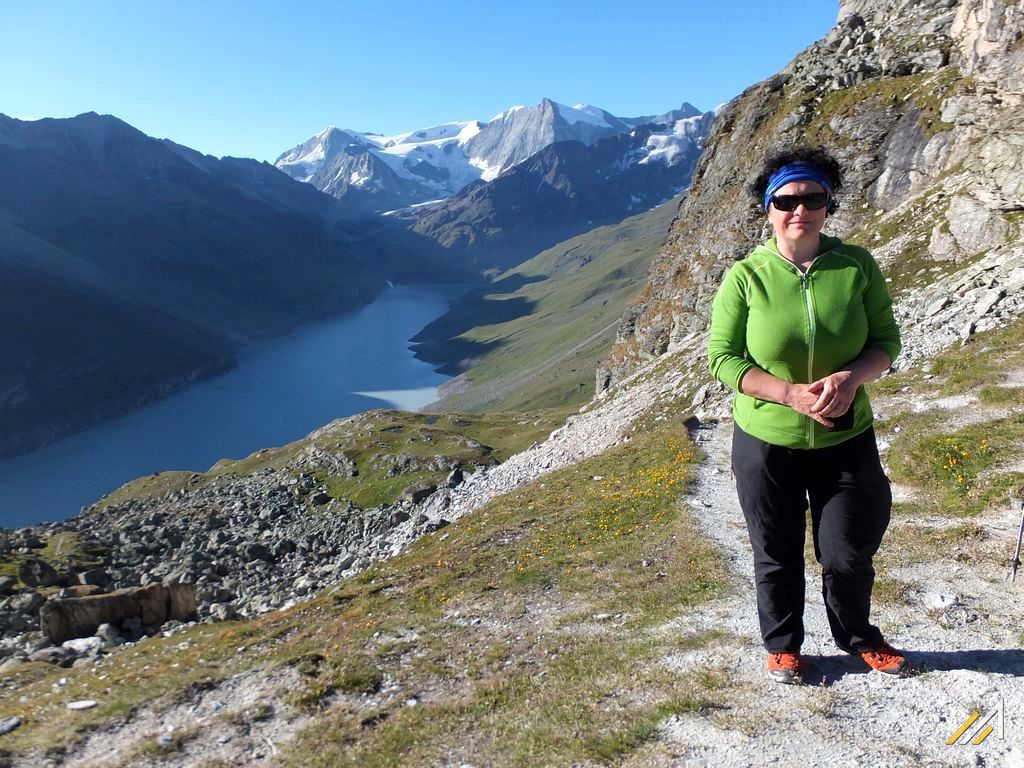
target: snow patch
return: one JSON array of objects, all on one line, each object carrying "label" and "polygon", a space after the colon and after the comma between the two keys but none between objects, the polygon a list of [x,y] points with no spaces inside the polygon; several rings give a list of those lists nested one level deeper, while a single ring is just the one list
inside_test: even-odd
[{"label": "snow patch", "polygon": [[502,112],[499,113],[492,117],[489,122],[493,122],[498,120],[502,120],[510,116],[515,112],[529,108],[524,105],[515,105]]},{"label": "snow patch", "polygon": [[571,107],[562,104],[556,103],[556,107],[561,117],[571,124],[582,122],[600,127],[609,128],[614,127],[606,121],[604,110],[591,105],[582,103]]}]

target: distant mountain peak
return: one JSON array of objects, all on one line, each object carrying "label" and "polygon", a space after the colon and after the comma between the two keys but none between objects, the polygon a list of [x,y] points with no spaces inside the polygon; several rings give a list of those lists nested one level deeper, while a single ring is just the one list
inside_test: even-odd
[{"label": "distant mountain peak", "polygon": [[[275,164],[281,170],[339,198],[360,190],[373,194],[362,202],[378,210],[399,208],[414,203],[448,197],[477,181],[489,181],[557,141],[577,141],[589,146],[602,139],[630,132],[643,125],[660,124],[672,134],[679,119],[701,116],[701,112],[685,101],[680,108],[654,117],[620,118],[600,107],[583,102],[568,106],[545,96],[534,106],[514,105],[485,121],[455,121],[399,134],[387,135],[349,129],[342,131],[330,126],[313,138],[281,155]],[[657,148],[657,160],[671,164],[676,156],[672,147],[692,135],[693,130],[664,138]]]}]

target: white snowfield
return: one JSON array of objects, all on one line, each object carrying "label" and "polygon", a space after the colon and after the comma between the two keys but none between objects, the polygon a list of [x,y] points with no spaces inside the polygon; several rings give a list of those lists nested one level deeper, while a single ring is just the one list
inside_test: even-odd
[{"label": "white snowfield", "polygon": [[[413,182],[446,197],[454,194],[473,181],[490,181],[516,163],[502,162],[501,157],[527,155],[539,150],[552,138],[539,139],[537,130],[545,105],[543,101],[535,107],[516,105],[496,115],[489,121],[455,121],[394,135],[385,135],[328,127],[304,143],[281,155],[274,165],[298,180],[316,184],[339,152],[369,152],[388,166],[399,178]],[[680,120],[649,138],[645,149],[630,156],[630,163],[660,162],[670,166],[682,160],[696,145],[698,149],[711,119],[702,122],[710,113]],[[602,136],[640,124],[640,118],[617,118],[601,108],[585,103],[569,106],[551,101],[558,116],[568,125],[578,127],[580,140],[591,142]],[[496,156],[471,140],[486,128],[501,130],[502,155]],[[349,186],[371,188],[378,183],[371,172],[351,173]],[[508,145],[517,143],[530,147],[528,152],[508,152]]]},{"label": "white snowfield", "polygon": [[605,110],[585,103],[582,103],[569,107],[560,104],[556,104],[558,110],[561,117],[571,124],[583,122],[598,126],[611,128],[615,126],[608,122]]}]

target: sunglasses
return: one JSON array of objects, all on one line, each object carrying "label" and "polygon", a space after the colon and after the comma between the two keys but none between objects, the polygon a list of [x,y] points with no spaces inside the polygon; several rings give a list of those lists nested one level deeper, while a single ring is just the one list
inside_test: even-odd
[{"label": "sunglasses", "polygon": [[771,203],[777,210],[788,212],[795,211],[802,203],[807,210],[819,210],[826,207],[829,201],[827,192],[815,192],[801,195],[775,195],[771,197]]}]

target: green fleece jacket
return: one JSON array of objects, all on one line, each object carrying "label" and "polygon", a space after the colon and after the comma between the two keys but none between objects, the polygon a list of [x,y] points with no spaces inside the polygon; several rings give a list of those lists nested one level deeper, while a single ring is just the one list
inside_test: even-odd
[{"label": "green fleece jacket", "polygon": [[831,431],[787,406],[753,398],[740,392],[740,383],[746,372],[755,366],[789,383],[810,383],[843,368],[869,347],[880,348],[894,361],[901,349],[900,333],[892,312],[892,302],[878,265],[867,250],[823,235],[819,254],[804,273],[780,254],[773,238],[729,269],[714,299],[708,349],[708,363],[711,374],[737,391],[733,409],[735,423],[747,433],[772,444],[803,449],[836,445],[868,429],[874,418],[864,387],[858,389],[853,404],[853,425],[850,429]]}]

